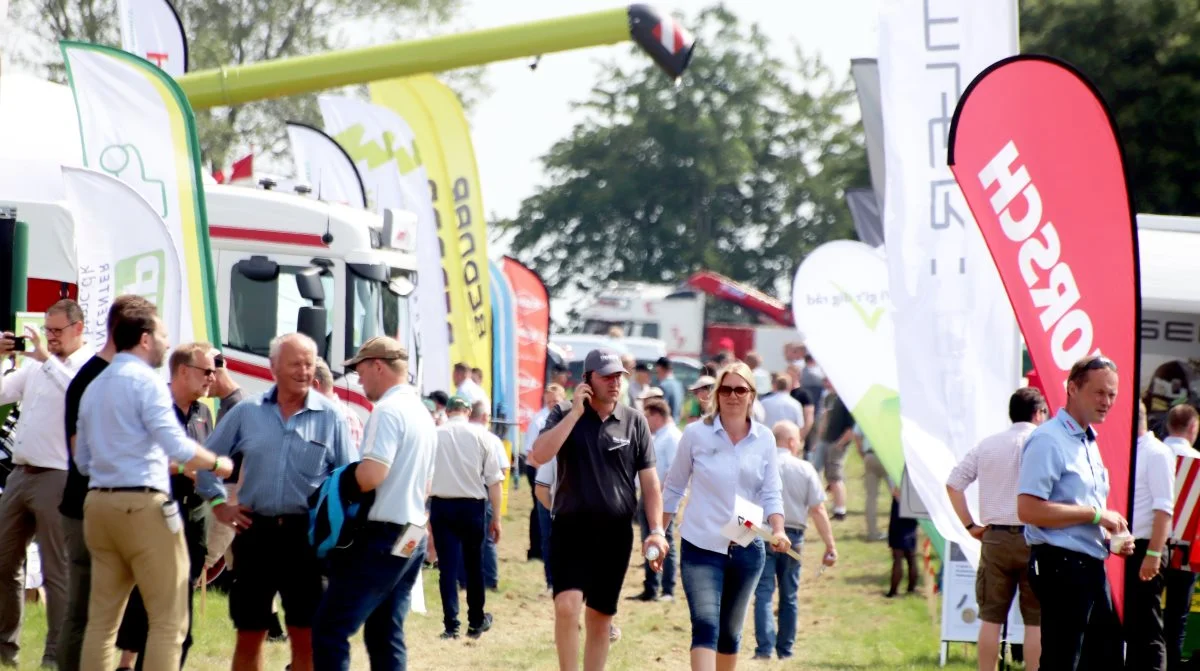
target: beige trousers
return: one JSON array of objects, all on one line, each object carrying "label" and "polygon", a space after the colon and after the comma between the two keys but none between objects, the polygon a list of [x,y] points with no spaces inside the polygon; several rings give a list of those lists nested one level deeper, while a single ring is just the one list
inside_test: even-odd
[{"label": "beige trousers", "polygon": [[188,602],[187,597],[189,560],[183,531],[171,532],[164,517],[162,505],[171,499],[165,494],[144,492],[92,492],[88,494],[84,508],[84,530],[86,543],[92,557],[92,578],[88,620],[82,655],[81,671],[111,671],[117,631],[134,584],[139,588],[147,612],[149,627],[144,659],[145,671],[178,671],[188,623]]}]

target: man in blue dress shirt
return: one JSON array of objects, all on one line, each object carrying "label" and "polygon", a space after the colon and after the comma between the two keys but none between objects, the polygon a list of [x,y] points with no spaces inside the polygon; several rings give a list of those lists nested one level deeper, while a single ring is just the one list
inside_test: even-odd
[{"label": "man in blue dress shirt", "polygon": [[[1108,592],[1104,562],[1110,552],[1126,555],[1133,553],[1133,539],[1128,534],[1128,523],[1120,512],[1105,509],[1110,485],[1092,426],[1103,422],[1116,401],[1118,382],[1116,365],[1104,356],[1091,356],[1077,362],[1068,374],[1066,407],[1032,433],[1023,451],[1018,488],[1018,516],[1025,525],[1025,537],[1031,547],[1030,580],[1042,608],[1042,669],[1065,670],[1120,667],[1121,642]],[[1125,535],[1120,547],[1110,546],[1110,537]],[[1132,443],[1132,436],[1113,436],[1111,440]]]},{"label": "man in blue dress shirt", "polygon": [[178,669],[188,624],[188,553],[179,508],[170,496],[169,461],[197,471],[211,471],[217,477],[228,477],[234,468],[228,458],[218,457],[189,439],[178,421],[167,385],[154,369],[162,366],[168,346],[167,331],[150,303],[129,303],[117,310],[109,327],[117,352],[110,366],[94,380],[81,397],[74,457],[80,473],[91,478],[84,506],[84,531],[92,562],[90,605],[82,655],[82,671],[107,671],[111,669],[118,625],[134,585],[140,591],[150,622],[143,663],[149,669]]},{"label": "man in blue dress shirt", "polygon": [[350,443],[348,427],[335,403],[312,388],[317,350],[315,343],[303,334],[294,333],[278,337],[270,344],[269,355],[275,385],[259,396],[243,400],[224,417],[206,443],[215,453],[240,458],[245,472],[238,491],[238,506],[226,504],[223,484],[210,477],[201,477],[197,489],[213,506],[214,517],[238,531],[233,544],[235,575],[229,598],[230,616],[238,633],[232,669],[236,671],[260,670],[263,644],[273,621],[272,606],[276,594],[281,595],[291,649],[293,671],[309,671],[312,667],[312,622],[322,595],[321,569],[308,539],[309,498],[335,468],[357,461],[357,449]]}]

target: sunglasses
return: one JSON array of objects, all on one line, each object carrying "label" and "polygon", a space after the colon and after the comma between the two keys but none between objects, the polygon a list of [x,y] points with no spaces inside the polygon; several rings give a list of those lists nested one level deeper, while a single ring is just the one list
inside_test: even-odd
[{"label": "sunglasses", "polygon": [[740,386],[734,387],[726,385],[721,385],[717,390],[719,395],[725,397],[732,395],[740,398],[746,396],[752,392],[751,388],[744,386]]},{"label": "sunglasses", "polygon": [[217,371],[213,369],[209,369],[189,364],[184,364],[188,367],[200,371],[204,373],[205,377],[215,377]]},{"label": "sunglasses", "polygon": [[1117,373],[1117,366],[1112,360],[1104,356],[1096,356],[1092,358],[1084,365],[1082,370],[1089,371],[1103,369],[1110,369]]}]

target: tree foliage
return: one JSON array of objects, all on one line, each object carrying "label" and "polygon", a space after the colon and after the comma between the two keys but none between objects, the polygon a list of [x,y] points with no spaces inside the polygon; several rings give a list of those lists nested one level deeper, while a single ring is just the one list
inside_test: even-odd
[{"label": "tree foliage", "polygon": [[1200,215],[1200,184],[1192,179],[1200,170],[1200,87],[1200,0],[1024,0],[1021,4],[1021,48],[1025,53],[1043,53],[1066,59],[1094,81],[1114,113],[1126,152],[1130,188],[1140,213]]},{"label": "tree foliage", "polygon": [[[391,30],[386,39],[412,37],[449,18],[460,8],[462,0],[173,0],[184,24],[189,46],[189,70],[198,70],[322,52],[362,40],[348,40],[345,33],[381,36],[386,32],[380,26],[403,26],[403,30]],[[256,154],[278,155],[287,150],[285,120],[321,123],[315,95],[303,95],[227,108],[196,111],[202,149],[209,160],[224,166],[252,146]],[[15,21],[36,37],[40,45],[23,59],[49,76],[64,82],[61,60],[55,47],[58,40],[67,39],[120,46],[115,0],[14,0]],[[468,87],[479,83],[480,70],[459,74],[455,81]],[[350,31],[336,31],[338,27],[353,26]]]},{"label": "tree foliage", "polygon": [[854,100],[847,78],[837,79],[823,63],[796,50],[793,59],[781,60],[757,26],[742,26],[732,12],[720,6],[706,10],[690,25],[698,35],[698,48],[679,87],[650,64],[630,72],[613,65],[611,73],[580,106],[587,118],[542,158],[549,183],[523,202],[516,217],[497,224],[511,233],[515,254],[539,271],[553,293],[571,285],[589,291],[607,279],[673,283],[702,268],[717,271],[774,293],[780,283],[789,281],[803,255],[826,240],[853,236],[852,222],[842,199],[844,188],[868,182],[860,125],[846,120]]}]

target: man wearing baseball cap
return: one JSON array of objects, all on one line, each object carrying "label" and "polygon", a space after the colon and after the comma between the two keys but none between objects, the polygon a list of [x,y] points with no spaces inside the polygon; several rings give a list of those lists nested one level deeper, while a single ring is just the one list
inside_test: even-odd
[{"label": "man wearing baseball cap", "polygon": [[[650,432],[644,415],[619,402],[622,379],[627,373],[617,352],[601,348],[588,353],[584,363],[583,383],[576,387],[572,401],[561,402],[552,409],[530,453],[530,461],[541,464],[556,458],[557,471],[552,523],[550,557],[556,617],[555,637],[560,669],[575,669],[578,665],[580,612],[586,602],[584,668],[588,670],[604,668],[610,642],[610,630],[633,544],[632,521],[639,508],[634,479],[640,482],[647,518],[654,521],[662,518],[662,497]],[[650,565],[659,572],[668,549],[663,528],[652,528],[643,545],[643,554],[655,547],[658,556]]]}]

